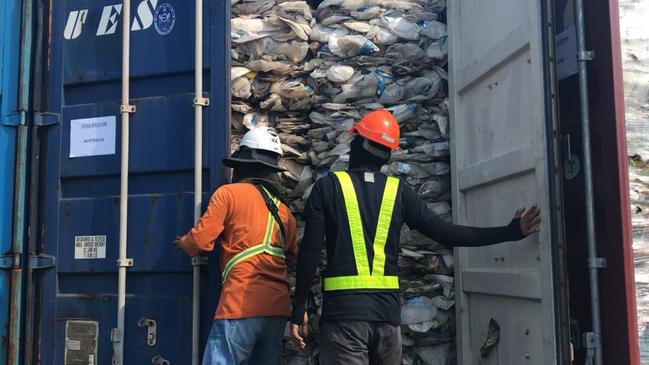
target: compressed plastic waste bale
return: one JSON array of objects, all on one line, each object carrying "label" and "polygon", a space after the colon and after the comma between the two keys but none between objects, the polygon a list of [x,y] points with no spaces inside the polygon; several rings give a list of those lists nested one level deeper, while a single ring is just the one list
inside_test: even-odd
[{"label": "compressed plastic waste bale", "polygon": [[[412,186],[426,202],[428,208],[444,220],[451,221],[448,104],[445,66],[447,55],[446,44],[447,30],[443,23],[445,0],[324,0],[314,9],[305,1],[263,0],[236,0],[232,3],[231,96],[232,149],[246,130],[262,126],[272,126],[280,133],[284,155],[279,163],[288,170],[280,174],[280,182],[288,189],[287,202],[298,220],[298,237],[303,236],[304,224],[300,215],[316,179],[335,171],[347,169],[349,162],[350,143],[353,137],[347,130],[367,112],[388,107],[399,123],[402,131],[401,150],[393,153],[392,160],[381,170]],[[454,335],[453,251],[403,226],[399,270],[402,304],[419,301],[427,304],[426,319],[416,318],[413,323],[403,325],[404,364],[428,364],[440,344],[451,346]],[[286,332],[284,342],[283,364],[318,364],[318,335],[310,336],[308,351],[297,349]],[[312,288],[313,306],[309,309],[312,331],[316,331],[322,302],[320,286],[315,284]],[[294,274],[291,270],[288,281],[294,283]]]}]

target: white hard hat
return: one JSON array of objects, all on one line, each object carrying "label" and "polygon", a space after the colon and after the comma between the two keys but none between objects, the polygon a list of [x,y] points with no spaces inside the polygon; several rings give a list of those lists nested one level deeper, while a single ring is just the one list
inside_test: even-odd
[{"label": "white hard hat", "polygon": [[239,146],[246,146],[252,149],[264,150],[274,152],[281,156],[282,154],[282,149],[280,139],[277,133],[274,129],[267,127],[258,127],[244,134]]},{"label": "white hard hat", "polygon": [[278,159],[282,154],[281,143],[279,137],[274,129],[267,127],[257,127],[244,135],[236,152],[233,153],[232,157],[223,159],[224,164],[229,167],[235,168],[239,166],[254,164],[259,164],[264,165],[278,171],[285,171],[278,164]]}]

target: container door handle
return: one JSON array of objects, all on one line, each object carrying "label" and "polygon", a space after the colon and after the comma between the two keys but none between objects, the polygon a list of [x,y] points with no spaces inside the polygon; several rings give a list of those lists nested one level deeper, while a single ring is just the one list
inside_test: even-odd
[{"label": "container door handle", "polygon": [[147,342],[148,346],[152,347],[156,345],[157,339],[157,324],[155,320],[146,317],[139,320],[137,324],[139,328],[147,327]]}]

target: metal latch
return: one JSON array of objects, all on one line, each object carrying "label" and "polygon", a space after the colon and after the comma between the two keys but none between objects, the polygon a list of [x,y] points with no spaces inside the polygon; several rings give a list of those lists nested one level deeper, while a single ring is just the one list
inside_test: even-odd
[{"label": "metal latch", "polygon": [[595,59],[595,52],[591,50],[591,51],[578,52],[578,61],[591,61]]},{"label": "metal latch", "polygon": [[208,98],[201,97],[199,98],[194,98],[193,101],[193,106],[201,106],[206,107],[210,105],[210,99]]},{"label": "metal latch", "polygon": [[131,258],[126,258],[124,259],[118,259],[117,262],[117,266],[120,267],[132,267],[134,264],[134,260]]},{"label": "metal latch", "polygon": [[152,359],[152,364],[163,365],[171,365],[170,361],[167,360],[158,355],[153,358]]},{"label": "metal latch", "polygon": [[571,180],[578,176],[580,169],[580,162],[578,156],[572,153],[571,148],[571,139],[570,135],[561,135],[560,139],[561,141],[561,153],[563,161],[563,170],[565,179]]},{"label": "metal latch", "polygon": [[155,320],[146,317],[140,319],[137,324],[139,328],[147,327],[147,344],[151,347],[156,345],[157,329],[157,324]]},{"label": "metal latch", "polygon": [[112,328],[111,330],[111,334],[110,338],[112,343],[117,343],[121,342],[121,333],[118,328]]},{"label": "metal latch", "polygon": [[208,258],[204,256],[195,256],[191,258],[191,262],[192,266],[203,266],[208,264]]},{"label": "metal latch", "polygon": [[120,113],[127,113],[132,114],[136,112],[136,106],[134,105],[120,105]]},{"label": "metal latch", "polygon": [[607,262],[605,258],[593,258],[588,260],[588,268],[592,268],[603,269],[607,267]]}]

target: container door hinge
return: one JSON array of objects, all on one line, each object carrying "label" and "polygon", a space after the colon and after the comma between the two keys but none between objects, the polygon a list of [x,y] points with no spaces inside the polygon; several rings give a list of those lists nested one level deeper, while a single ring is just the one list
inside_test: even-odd
[{"label": "container door hinge", "polygon": [[586,354],[585,365],[593,365],[596,351],[597,347],[596,334],[593,332],[586,332],[583,336],[583,340],[584,346],[586,350]]},{"label": "container door hinge", "polygon": [[60,114],[47,112],[43,112],[39,113],[34,113],[33,125],[41,127],[56,125],[60,123]]},{"label": "container door hinge", "polygon": [[153,358],[152,359],[152,364],[163,365],[171,365],[170,361],[167,360],[158,355]]},{"label": "container door hinge", "polygon": [[[32,255],[28,256],[27,269],[38,270],[50,268],[56,266],[56,259],[54,256],[43,254],[38,255]],[[11,254],[9,255],[0,256],[0,269],[22,269],[22,254]]]},{"label": "container door hinge", "polygon": [[4,255],[0,256],[0,269],[19,269],[21,266],[21,259],[22,255],[20,254],[10,254],[8,255]]},{"label": "container door hinge", "polygon": [[155,320],[146,317],[140,319],[137,324],[139,328],[147,327],[147,342],[148,346],[152,347],[156,345],[157,337],[157,324]]},{"label": "container door hinge", "polygon": [[56,265],[56,258],[53,256],[45,254],[38,255],[30,255],[28,259],[28,269],[38,270],[51,268]]},{"label": "container door hinge", "polygon": [[0,124],[7,126],[18,126],[20,123],[20,113],[16,112],[11,112],[13,113],[9,113],[1,115],[0,116]]}]

